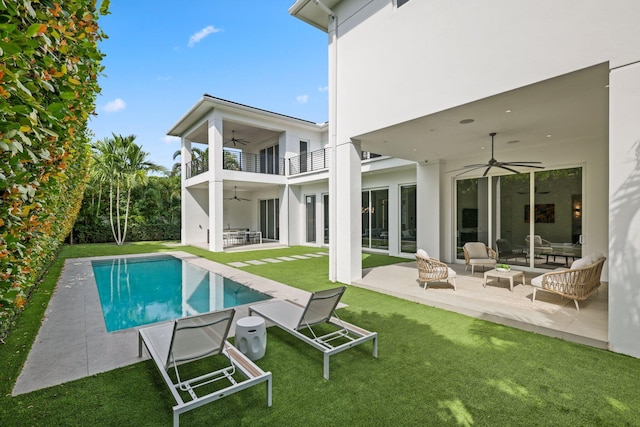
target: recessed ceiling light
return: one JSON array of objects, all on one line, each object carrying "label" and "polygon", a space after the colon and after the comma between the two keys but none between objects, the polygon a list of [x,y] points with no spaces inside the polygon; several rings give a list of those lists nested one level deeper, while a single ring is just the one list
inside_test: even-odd
[{"label": "recessed ceiling light", "polygon": [[507,144],[515,144],[521,142],[518,140],[510,140],[512,141],[508,141]]},{"label": "recessed ceiling light", "polygon": [[417,149],[415,148],[411,149],[415,152]]},{"label": "recessed ceiling light", "polygon": [[464,119],[459,122],[461,124],[469,124],[474,122],[476,120],[472,119]]},{"label": "recessed ceiling light", "polygon": [[551,134],[547,134],[546,136],[547,138],[551,138],[553,136]]},{"label": "recessed ceiling light", "polygon": [[483,150],[485,149],[485,146],[482,146],[480,147],[482,151]]},{"label": "recessed ceiling light", "polygon": [[505,113],[510,113],[513,111],[511,109],[507,109],[506,111],[505,109]]}]

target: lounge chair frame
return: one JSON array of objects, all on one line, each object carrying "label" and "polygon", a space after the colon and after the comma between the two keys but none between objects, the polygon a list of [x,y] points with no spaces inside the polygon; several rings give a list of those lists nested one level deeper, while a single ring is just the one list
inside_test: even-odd
[{"label": "lounge chair frame", "polygon": [[[331,356],[367,341],[373,341],[372,355],[377,358],[378,354],[377,343],[377,333],[369,331],[341,320],[334,311],[347,286],[331,289],[313,293],[305,307],[293,301],[286,300],[275,300],[255,305],[249,307],[249,315],[256,314],[271,322],[285,331],[315,348],[323,353],[323,375],[325,379],[329,380],[330,360]],[[318,336],[312,327],[322,323],[331,325],[338,330]],[[323,304],[324,300],[327,304],[323,313],[319,313],[316,309],[315,304]],[[340,339],[345,341],[338,345],[333,345],[332,341]],[[311,337],[300,331],[309,330]]]},{"label": "lounge chair frame", "polygon": [[[265,372],[226,340],[229,329],[235,313],[234,308],[217,312],[208,313],[175,320],[171,322],[139,329],[139,357],[142,356],[143,344],[168,387],[177,404],[173,408],[173,423],[175,427],[179,426],[179,415],[214,401],[262,382],[266,382],[267,392],[267,406],[272,406],[272,377],[270,372]],[[176,342],[176,331],[198,328],[212,328],[221,322],[227,322],[224,333],[218,336],[221,345],[212,347],[211,351],[190,357],[174,357],[174,346]],[[177,366],[207,357],[223,355],[229,361],[229,366],[217,370],[194,378],[182,380]],[[198,387],[223,379],[228,380],[230,384],[226,387],[207,394],[197,395]],[[181,324],[200,319],[204,319],[203,323],[197,326],[191,325],[185,327]],[[158,337],[165,338],[170,336],[171,340],[168,349],[164,349],[165,343]],[[238,370],[245,379],[241,381],[236,380],[233,376]],[[190,394],[191,400],[185,401],[180,391]],[[177,380],[174,382],[168,372],[174,369]],[[220,318],[208,321],[212,314],[220,314]]]}]

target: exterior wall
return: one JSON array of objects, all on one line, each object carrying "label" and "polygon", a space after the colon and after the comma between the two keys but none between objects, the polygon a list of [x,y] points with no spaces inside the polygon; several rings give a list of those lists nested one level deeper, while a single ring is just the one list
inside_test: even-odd
[{"label": "exterior wall", "polygon": [[207,242],[208,217],[209,201],[207,189],[194,188],[184,190],[182,194],[183,206],[183,215],[185,220],[182,223],[182,244],[203,243]]},{"label": "exterior wall", "polygon": [[337,110],[341,113],[337,125],[337,139],[342,142],[350,137],[426,115],[597,64],[609,61],[612,68],[640,60],[640,26],[636,23],[640,12],[640,2],[633,0],[619,0],[613,4],[599,0],[588,0],[577,3],[548,0],[529,2],[497,0],[491,2],[411,1],[395,10],[395,2],[387,0],[353,0],[340,2],[335,10],[338,16],[337,68]]},{"label": "exterior wall", "polygon": [[612,71],[611,75],[610,92],[611,100],[609,151],[611,161],[609,171],[609,201],[610,210],[609,233],[610,237],[609,244],[610,283],[609,288],[609,334],[610,348],[615,351],[640,357],[640,343],[638,339],[640,335],[640,264],[638,256],[640,252],[640,124],[640,63]]}]

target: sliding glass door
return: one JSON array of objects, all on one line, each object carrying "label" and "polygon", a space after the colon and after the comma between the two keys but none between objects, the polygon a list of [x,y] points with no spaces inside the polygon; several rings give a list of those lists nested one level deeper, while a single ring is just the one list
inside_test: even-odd
[{"label": "sliding glass door", "polygon": [[417,249],[416,242],[416,217],[417,213],[416,206],[416,185],[410,185],[406,186],[401,186],[400,191],[400,251],[404,253],[415,253]]},{"label": "sliding glass door", "polygon": [[480,241],[494,248],[498,253],[500,262],[533,267],[552,269],[562,266],[569,266],[573,260],[581,256],[582,230],[582,167],[548,170],[484,178],[461,179],[456,182],[456,214],[458,258],[463,258],[461,247],[468,241]]},{"label": "sliding glass door", "polygon": [[259,204],[260,204],[259,212],[260,218],[260,229],[263,239],[272,240],[279,240],[279,199],[260,200]]},{"label": "sliding glass door", "polygon": [[362,247],[372,249],[388,249],[388,189],[381,189],[379,190],[366,190],[362,192]]}]

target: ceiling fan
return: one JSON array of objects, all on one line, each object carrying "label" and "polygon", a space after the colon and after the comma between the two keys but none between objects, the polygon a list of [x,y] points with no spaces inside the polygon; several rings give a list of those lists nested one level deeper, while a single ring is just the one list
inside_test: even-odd
[{"label": "ceiling fan", "polygon": [[543,169],[543,166],[536,166],[542,162],[537,161],[524,161],[502,162],[497,161],[494,157],[494,138],[497,132],[493,132],[489,134],[491,137],[491,159],[485,164],[475,164],[467,165],[459,169],[453,170],[448,172],[464,171],[456,175],[457,176],[479,169],[486,168],[482,176],[485,177],[493,166],[512,172],[516,174],[521,173],[517,170],[513,169],[513,167],[523,167]]},{"label": "ceiling fan", "polygon": [[235,130],[232,130],[232,137],[224,142],[224,145],[234,144],[232,145],[236,146],[239,144],[244,145],[250,143],[250,141],[240,138],[236,138],[235,135]]},{"label": "ceiling fan", "polygon": [[234,195],[233,197],[225,198],[225,200],[229,200],[246,201],[250,201],[250,199],[242,198],[238,197],[237,194],[237,187],[234,186]]}]

